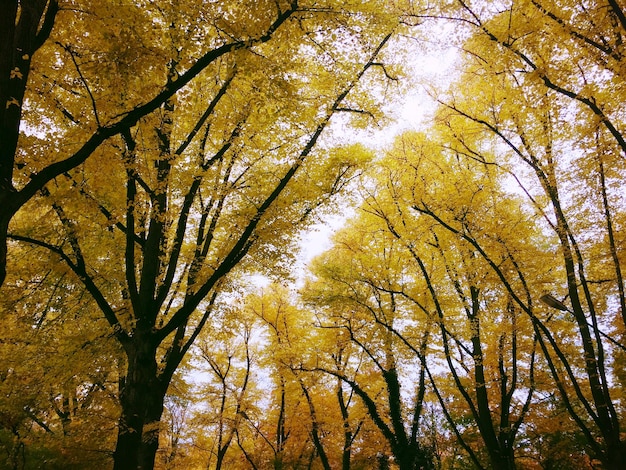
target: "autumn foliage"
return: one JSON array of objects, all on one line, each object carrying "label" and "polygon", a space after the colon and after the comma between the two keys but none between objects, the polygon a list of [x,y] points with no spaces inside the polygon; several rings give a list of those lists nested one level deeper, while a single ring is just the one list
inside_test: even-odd
[{"label": "autumn foliage", "polygon": [[[512,2],[463,2],[263,0],[254,2],[118,0],[12,0],[1,5],[0,38],[0,468],[229,469],[625,469],[626,293],[622,271],[625,262],[626,88],[626,9],[614,0],[524,0]],[[416,88],[425,89],[433,109],[419,129],[408,129],[394,112]],[[432,49],[455,56],[445,80],[425,82],[412,64]],[[326,250],[311,259],[301,241],[320,223],[340,215]]]}]

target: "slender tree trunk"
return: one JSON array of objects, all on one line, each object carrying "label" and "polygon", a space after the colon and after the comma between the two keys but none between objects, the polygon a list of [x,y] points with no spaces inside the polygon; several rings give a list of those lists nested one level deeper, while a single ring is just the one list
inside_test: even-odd
[{"label": "slender tree trunk", "polygon": [[317,415],[313,401],[308,390],[302,381],[299,381],[309,407],[311,422],[311,435],[314,445],[323,467],[326,470],[332,470],[327,455],[320,437],[319,426]]},{"label": "slender tree trunk", "polygon": [[280,411],[277,424],[276,437],[275,457],[274,462],[274,470],[280,470],[284,469],[283,462],[284,455],[283,455],[285,444],[287,438],[285,428],[286,397],[285,384],[284,380],[281,376],[280,381]]},{"label": "slender tree trunk", "polygon": [[222,447],[218,450],[217,454],[217,458],[216,463],[215,470],[222,470],[222,467],[226,453],[228,449],[228,447]]},{"label": "slender tree trunk", "polygon": [[6,277],[7,249],[7,237],[9,221],[14,214],[12,210],[8,210],[7,206],[4,204],[4,200],[11,198],[11,192],[0,188],[0,287],[2,286]]},{"label": "slender tree trunk", "polygon": [[341,412],[344,435],[342,454],[342,470],[350,470],[351,462],[351,449],[353,438],[353,434],[350,426],[348,409],[343,394],[342,382],[340,378],[337,378],[337,384],[336,393]]}]

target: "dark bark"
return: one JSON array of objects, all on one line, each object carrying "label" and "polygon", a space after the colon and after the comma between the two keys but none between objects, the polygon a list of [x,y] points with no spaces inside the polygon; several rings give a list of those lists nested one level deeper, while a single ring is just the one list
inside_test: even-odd
[{"label": "dark bark", "polygon": [[[2,1],[2,19],[0,19],[0,178],[0,191],[4,192],[13,190],[12,179],[13,167],[18,141],[22,107],[31,66],[32,57],[36,50],[47,38],[51,31],[58,7],[56,1],[40,0]],[[48,17],[41,23],[47,10]]]},{"label": "dark bark", "polygon": [[160,424],[164,409],[164,402],[167,390],[167,385],[162,380],[158,380],[157,385],[154,389],[151,389],[149,395],[145,397],[146,403],[146,410],[143,429],[141,446],[139,450],[139,462],[138,469],[153,469],[155,465],[155,460],[159,446]]},{"label": "dark bark", "polygon": [[8,226],[11,219],[15,212],[10,205],[10,199],[12,191],[2,191],[0,188],[0,288],[2,285],[6,277],[7,253]]},{"label": "dark bark", "polygon": [[[140,468],[152,468],[152,466],[140,467],[140,450],[142,446],[142,437],[144,430],[144,426],[154,414],[160,394],[161,410],[165,391],[161,393],[162,387],[157,375],[156,346],[148,333],[137,333],[132,343],[127,346],[128,368],[126,375],[120,380],[120,402],[122,410],[118,427],[118,437],[116,449],[114,455],[114,470],[136,470]],[[141,456],[145,460],[146,456],[144,451]]]},{"label": "dark bark", "polygon": [[[405,427],[402,410],[402,403],[401,388],[396,369],[391,369],[383,373],[384,378],[387,385],[389,405],[390,409],[389,413],[392,425],[394,431],[395,439],[391,444],[393,454],[400,470],[405,470],[428,469],[432,468],[432,463],[429,454],[420,444],[416,439],[410,438]],[[419,420],[419,415],[414,414],[413,420]],[[423,396],[422,392],[418,390],[418,397]],[[418,404],[416,409],[420,408]]]},{"label": "dark bark", "polygon": [[283,457],[284,450],[288,436],[286,429],[286,394],[284,378],[280,376],[280,400],[279,415],[277,420],[274,450],[274,470],[281,470],[283,467]]},{"label": "dark bark", "polygon": [[57,0],[3,0],[0,4],[0,78],[0,287],[6,278],[7,246],[7,236],[8,224],[20,206],[15,198],[16,192],[12,182],[13,170],[18,143],[23,100],[25,95],[31,66],[32,56],[48,37],[52,29],[58,8]]},{"label": "dark bark", "polygon": [[311,432],[311,436],[317,453],[320,458],[322,465],[325,470],[332,470],[324,447],[320,437],[319,423],[317,419],[317,415],[313,401],[307,389],[302,380],[300,380],[300,384],[306,399],[309,408],[312,425]]},{"label": "dark bark", "polygon": [[626,14],[622,8],[617,1],[618,0],[608,0],[608,4],[609,4],[614,14],[615,14],[618,19],[621,26],[622,30],[626,31]]},{"label": "dark bark", "polygon": [[343,392],[342,381],[338,377],[337,382],[336,394],[340,408],[343,424],[343,432],[344,436],[342,454],[342,470],[350,470],[351,460],[351,448],[353,440],[353,435],[349,420],[349,415]]}]

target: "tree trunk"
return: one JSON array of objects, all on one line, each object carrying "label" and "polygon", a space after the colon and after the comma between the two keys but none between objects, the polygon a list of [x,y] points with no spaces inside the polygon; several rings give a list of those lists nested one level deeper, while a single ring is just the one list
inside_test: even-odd
[{"label": "tree trunk", "polygon": [[512,449],[489,449],[488,452],[490,456],[491,464],[493,469],[511,470],[515,470],[516,466],[514,456]]},{"label": "tree trunk", "polygon": [[142,440],[139,455],[139,462],[138,469],[147,470],[154,469],[156,456],[159,446],[160,425],[164,407],[164,400],[167,388],[163,386],[162,381],[159,380],[157,385],[149,390],[149,394],[146,397],[147,407],[142,436]]},{"label": "tree trunk", "polygon": [[23,104],[33,55],[48,38],[53,26],[58,10],[57,0],[9,0],[1,2],[0,29],[0,208],[0,281],[0,287],[4,282],[6,275],[7,247],[7,231],[9,222],[24,201],[15,201],[16,190],[13,185],[13,171],[18,144]]},{"label": "tree trunk", "polygon": [[3,203],[3,200],[10,198],[10,192],[0,188],[1,195],[0,196],[0,203],[3,207],[0,211],[0,287],[3,285],[6,278],[7,250],[7,236],[9,221],[13,215],[13,211],[6,208]]},{"label": "tree trunk", "polygon": [[120,381],[120,402],[122,409],[118,427],[118,438],[114,456],[114,470],[151,470],[154,466],[154,461],[158,445],[158,425],[163,409],[164,393],[163,388],[157,374],[156,349],[150,337],[140,338],[141,333],[137,333],[133,343],[129,345],[127,350],[128,362],[128,370],[125,378]]},{"label": "tree trunk", "polygon": [[221,447],[217,453],[217,458],[216,463],[215,470],[222,470],[222,467],[226,453],[228,449],[228,447]]},{"label": "tree trunk", "polygon": [[342,470],[350,470],[351,463],[351,459],[353,435],[350,425],[349,418],[348,408],[347,408],[343,394],[342,382],[340,378],[337,378],[337,384],[336,393],[341,412],[344,436],[342,454]]},{"label": "tree trunk", "polygon": [[619,436],[611,442],[607,441],[606,457],[603,463],[607,470],[621,470],[626,468],[626,444],[620,441]]}]

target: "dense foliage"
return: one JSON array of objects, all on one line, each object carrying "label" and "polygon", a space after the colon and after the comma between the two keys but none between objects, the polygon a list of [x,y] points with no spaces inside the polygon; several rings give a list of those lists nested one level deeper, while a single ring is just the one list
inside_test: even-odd
[{"label": "dense foliage", "polygon": [[[520,0],[515,2],[274,0],[247,2],[171,0],[16,0],[4,3],[0,22],[0,374],[0,468],[231,469],[620,469],[625,467],[626,295],[622,270],[625,261],[626,89],[626,10],[614,0]],[[456,49],[456,74],[448,82],[427,85],[438,110],[423,128],[405,131],[389,145],[373,145],[359,129],[384,126],[411,86],[421,86],[410,67],[428,47]],[[324,216],[344,211],[344,221],[328,247],[302,271],[300,237]]]}]

